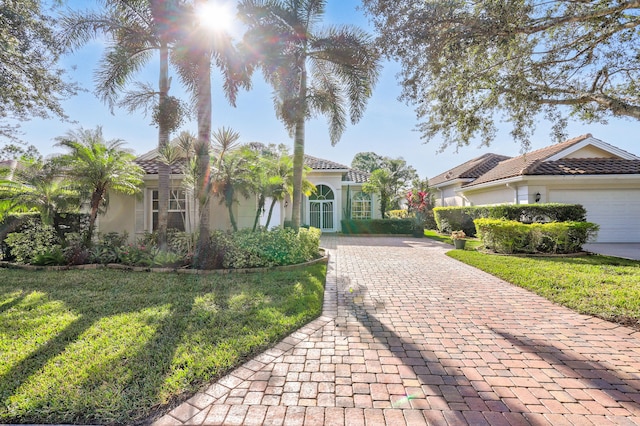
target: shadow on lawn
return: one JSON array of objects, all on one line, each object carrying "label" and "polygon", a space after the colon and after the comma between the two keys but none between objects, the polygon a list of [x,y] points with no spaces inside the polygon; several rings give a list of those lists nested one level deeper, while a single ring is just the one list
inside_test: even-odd
[{"label": "shadow on lawn", "polygon": [[[35,292],[47,295],[28,307],[31,313],[21,314],[35,325],[32,332],[38,333],[38,308],[51,301],[62,302],[67,311],[78,317],[34,351],[27,355],[0,377],[0,399],[8,410],[17,409],[14,417],[9,413],[10,419],[23,421],[120,422],[127,421],[146,413],[139,412],[157,403],[158,395],[171,365],[172,359],[184,331],[183,323],[193,304],[193,293],[186,289],[186,296],[177,294],[167,298],[166,287],[154,283],[143,294],[121,287],[127,283],[122,281],[122,272],[105,273],[105,283],[94,286],[85,284],[82,272],[60,272],[60,282],[55,283],[36,280],[29,282],[22,280],[13,286],[10,280],[2,286],[5,293],[20,290],[22,295],[1,308],[5,312],[12,307],[19,308],[26,295]],[[127,352],[125,361],[109,359],[108,348],[97,348],[108,353],[96,353],[94,358],[87,359],[87,377],[80,383],[59,383],[59,389],[42,389],[41,393],[31,396],[27,408],[11,407],[10,398],[36,375],[43,374],[46,365],[82,340],[82,336],[105,319],[161,307],[168,305],[168,298],[170,302],[169,313],[159,318],[155,324],[155,332],[136,353]],[[108,370],[122,370],[123,377],[130,377],[127,382],[114,385],[104,381]],[[97,330],[94,335],[100,339],[100,331],[113,334],[113,330]],[[90,406],[96,402],[105,404],[104,409]],[[0,419],[8,415],[8,411],[0,410]],[[92,364],[105,355],[104,363]],[[111,400],[99,401],[107,394]],[[97,409],[102,413],[98,416],[92,415]],[[116,406],[116,413],[108,413]],[[138,278],[149,278],[139,273]],[[69,290],[77,285],[77,291]]]},{"label": "shadow on lawn", "polygon": [[[302,304],[291,305],[291,299],[298,300],[294,283],[301,283],[306,290],[315,294],[322,270],[319,266],[308,272],[290,272],[265,281],[260,275],[216,276],[181,276],[174,274],[135,273],[119,271],[74,271],[54,272],[52,278],[41,272],[33,273],[33,279],[24,279],[24,271],[12,281],[12,273],[6,274],[0,293],[0,301],[14,297],[0,309],[13,311],[15,322],[0,321],[0,331],[25,338],[26,327],[36,334],[44,317],[38,308],[54,301],[55,310],[46,314],[58,317],[67,315],[67,322],[60,322],[60,330],[50,329],[50,339],[15,361],[0,378],[0,422],[107,423],[129,424],[146,421],[155,412],[185,397],[207,381],[224,373],[252,351],[264,349],[275,332],[290,333],[283,323],[271,323],[270,311],[280,311],[286,315],[298,315]],[[39,294],[27,307],[22,302],[32,294]],[[266,294],[266,287],[280,287]],[[256,312],[256,317],[248,318],[247,312]]]}]

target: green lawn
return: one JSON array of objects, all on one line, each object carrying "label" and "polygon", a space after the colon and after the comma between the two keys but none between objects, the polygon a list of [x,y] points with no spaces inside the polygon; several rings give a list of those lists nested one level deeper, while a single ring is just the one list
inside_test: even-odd
[{"label": "green lawn", "polygon": [[[482,270],[516,285],[523,287],[552,301],[570,308],[578,312],[595,316],[632,327],[640,330],[640,262],[605,256],[547,257],[505,256],[479,252],[474,250],[482,244],[477,240],[469,240],[465,250],[453,250],[447,253],[451,257]],[[440,235],[433,231],[426,231],[425,236],[446,242],[447,238]]]},{"label": "green lawn", "polygon": [[289,271],[249,274],[207,275],[188,275],[147,273],[107,270],[46,272],[0,269],[0,423],[131,423],[144,418],[183,398],[321,314],[326,265],[316,265]]},{"label": "green lawn", "polygon": [[[434,230],[425,230],[424,233],[425,237],[432,239],[449,244],[453,245],[453,241],[448,235],[444,235]],[[465,246],[465,250],[474,250],[481,246],[482,244],[480,240],[475,238],[467,238],[467,242]]]}]

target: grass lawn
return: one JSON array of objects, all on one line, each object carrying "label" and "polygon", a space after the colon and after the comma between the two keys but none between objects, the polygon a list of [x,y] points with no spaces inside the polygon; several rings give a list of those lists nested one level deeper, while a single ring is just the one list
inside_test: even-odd
[{"label": "grass lawn", "polygon": [[[606,256],[549,257],[502,256],[484,253],[474,250],[482,244],[477,240],[468,240],[465,250],[451,250],[447,255],[521,287],[525,288],[552,301],[570,308],[580,313],[592,315],[640,330],[640,262],[627,260]],[[425,231],[427,237],[450,243],[447,238],[434,231]]]},{"label": "grass lawn", "polygon": [[[434,230],[424,230],[425,237],[449,244],[454,245],[453,241],[448,235],[444,235]],[[474,250],[483,245],[479,239],[472,238],[468,238],[465,246],[465,250]]]},{"label": "grass lawn", "polygon": [[182,275],[105,270],[43,272],[0,269],[0,423],[135,423],[182,399],[321,314],[326,266],[321,264],[289,271],[249,274]]}]

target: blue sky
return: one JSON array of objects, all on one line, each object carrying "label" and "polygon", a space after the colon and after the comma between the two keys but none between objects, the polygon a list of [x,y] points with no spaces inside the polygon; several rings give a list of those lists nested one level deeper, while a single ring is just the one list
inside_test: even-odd
[{"label": "blue sky", "polygon": [[[412,107],[397,100],[401,90],[395,75],[400,71],[400,64],[386,61],[378,83],[362,120],[357,125],[349,125],[340,142],[333,148],[330,143],[325,118],[320,117],[307,123],[305,153],[349,165],[357,152],[370,151],[392,157],[402,157],[417,170],[421,177],[432,177],[463,162],[488,152],[512,156],[519,155],[521,147],[510,139],[508,123],[499,125],[501,130],[490,147],[480,147],[478,143],[459,149],[449,148],[443,153],[437,153],[441,142],[437,140],[424,144],[415,128],[417,121]],[[70,76],[89,91],[64,102],[65,111],[77,124],[61,122],[57,120],[35,120],[22,124],[23,140],[33,144],[45,155],[61,151],[54,146],[54,138],[78,127],[91,128],[102,125],[106,139],[121,138],[138,155],[154,148],[157,143],[157,129],[149,124],[151,119],[141,114],[131,114],[123,110],[115,110],[113,115],[93,94],[93,75],[102,50],[102,42],[96,41],[63,60],[62,66],[69,69]],[[270,87],[265,84],[260,73],[255,73],[253,80],[253,90],[239,93],[236,109],[229,106],[220,89],[220,78],[213,76],[213,128],[230,127],[239,132],[243,142],[283,143],[291,147],[293,142],[274,114]],[[569,138],[586,133],[634,154],[640,155],[640,122],[627,119],[611,119],[607,125],[586,124],[570,121],[568,130]],[[358,10],[360,0],[328,0],[325,24],[352,24],[371,29],[362,11]],[[553,143],[549,135],[549,127],[542,119],[532,140],[532,149],[538,149]],[[157,64],[153,63],[135,79],[157,85]],[[178,79],[174,77],[170,94],[187,99]],[[95,2],[87,0],[69,0],[72,8],[90,8]],[[196,131],[195,120],[183,125],[184,130]],[[241,29],[237,28],[233,31],[241,35]]]}]

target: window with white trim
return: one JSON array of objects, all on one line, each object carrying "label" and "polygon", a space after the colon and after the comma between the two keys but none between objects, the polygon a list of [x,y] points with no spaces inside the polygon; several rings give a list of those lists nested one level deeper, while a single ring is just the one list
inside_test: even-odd
[{"label": "window with white trim", "polygon": [[352,199],[351,214],[353,219],[372,219],[372,202],[371,197],[369,194],[362,192],[358,192],[353,195]]},{"label": "window with white trim", "polygon": [[[169,199],[168,218],[167,229],[175,229],[179,231],[185,231],[186,199],[186,192],[182,189],[171,189],[169,193]],[[158,222],[159,190],[152,190],[152,229],[153,231],[157,230]]]}]

